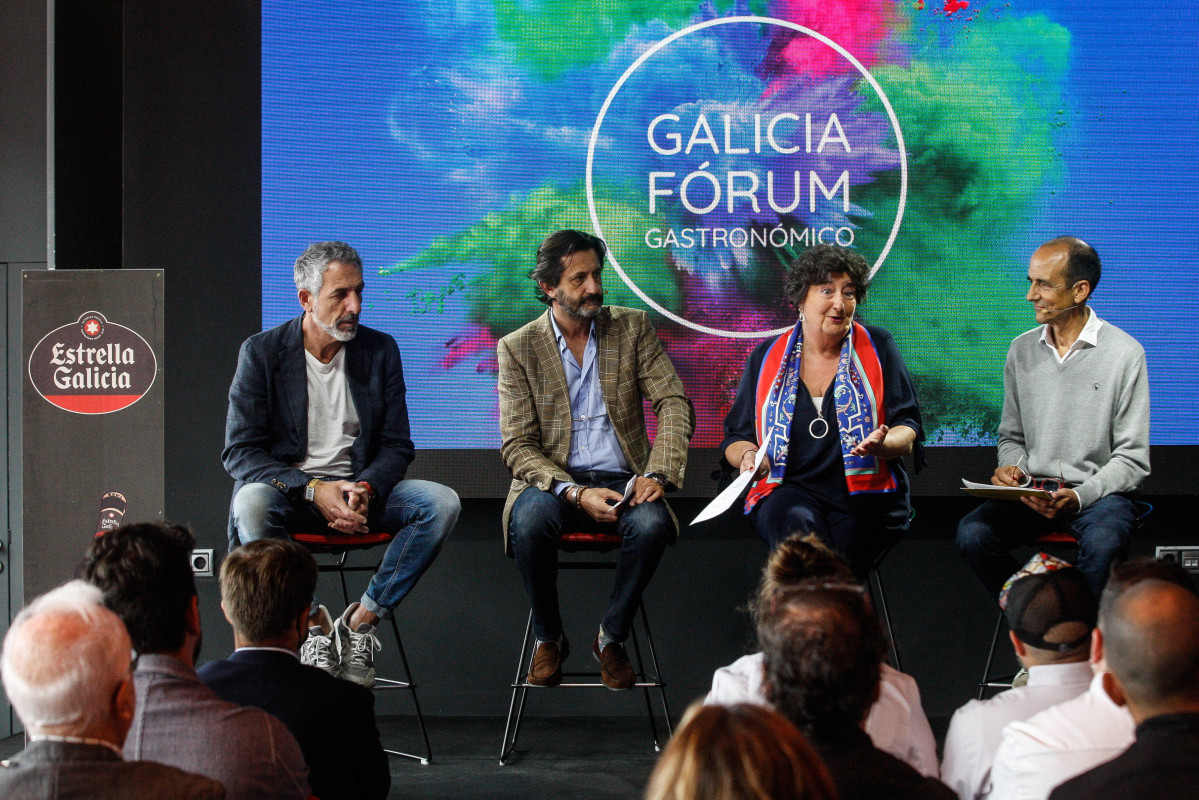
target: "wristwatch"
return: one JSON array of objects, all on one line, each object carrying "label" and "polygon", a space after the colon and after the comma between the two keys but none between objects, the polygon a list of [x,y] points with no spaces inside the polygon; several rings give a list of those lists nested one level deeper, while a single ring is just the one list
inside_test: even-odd
[{"label": "wristwatch", "polygon": [[315,501],[315,490],[318,483],[320,483],[320,478],[312,478],[306,483],[304,491],[304,500],[311,503]]},{"label": "wristwatch", "polygon": [[651,479],[658,483],[663,489],[667,488],[670,482],[667,476],[658,472],[650,472],[642,476]]}]

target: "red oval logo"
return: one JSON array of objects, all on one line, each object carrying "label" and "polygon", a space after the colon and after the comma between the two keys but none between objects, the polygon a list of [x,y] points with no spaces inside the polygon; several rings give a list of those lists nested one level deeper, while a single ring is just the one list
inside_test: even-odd
[{"label": "red oval logo", "polygon": [[32,350],[27,368],[31,383],[41,396],[55,406],[74,413],[89,414],[111,413],[128,407],[143,397],[153,385],[157,370],[155,353],[144,338],[131,329],[109,321],[99,312],[87,311],[73,323],[56,328],[45,335]]}]

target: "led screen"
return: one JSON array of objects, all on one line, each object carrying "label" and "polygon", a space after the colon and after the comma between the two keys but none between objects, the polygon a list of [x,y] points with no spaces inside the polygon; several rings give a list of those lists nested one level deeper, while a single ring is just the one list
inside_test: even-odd
[{"label": "led screen", "polygon": [[393,334],[403,353],[414,439],[422,449],[498,447],[495,342],[544,311],[527,277],[538,243],[564,226],[597,232],[609,243],[606,302],[648,309],[699,413],[693,447],[715,447],[748,351],[762,338],[795,322],[782,297],[782,271],[793,254],[821,240],[854,246],[873,264],[873,283],[860,317],[891,330],[918,385],[930,445],[992,444],[1002,396],[1002,362],[1010,339],[1035,325],[1025,297],[1027,258],[1039,243],[1062,233],[1077,234],[1098,248],[1105,270],[1091,305],[1102,318],[1136,336],[1149,354],[1153,445],[1199,444],[1193,376],[1199,363],[1190,335],[1197,306],[1194,255],[1199,246],[1196,155],[1199,33],[1192,7],[1182,4],[855,0],[751,2],[524,0],[335,3],[262,0],[263,322],[267,328],[298,313],[290,264],[308,242],[338,238],[357,246],[366,264],[367,302],[362,322]]}]

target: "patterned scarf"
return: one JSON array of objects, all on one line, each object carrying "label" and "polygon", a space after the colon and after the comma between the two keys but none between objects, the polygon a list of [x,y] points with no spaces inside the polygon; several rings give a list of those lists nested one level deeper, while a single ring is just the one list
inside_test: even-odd
[{"label": "patterned scarf", "polygon": [[[854,320],[842,347],[832,388],[848,494],[888,492],[896,491],[897,483],[887,462],[876,457],[851,455],[851,450],[877,428],[879,420],[885,420],[883,375],[880,358],[868,331]],[[745,514],[783,482],[799,381],[802,346],[802,324],[797,322],[792,331],[777,338],[768,349],[760,369],[756,389],[756,424],[759,446],[766,447],[771,466],[769,474],[752,485],[745,502]],[[810,435],[807,430],[798,435]]]}]

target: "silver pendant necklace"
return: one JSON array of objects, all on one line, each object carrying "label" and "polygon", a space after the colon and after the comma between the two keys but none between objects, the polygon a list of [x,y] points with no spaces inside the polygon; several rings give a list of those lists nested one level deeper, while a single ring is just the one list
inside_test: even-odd
[{"label": "silver pendant necklace", "polygon": [[[822,439],[828,434],[829,430],[828,422],[823,418],[821,410],[817,410],[817,417],[810,422],[809,427],[809,434],[816,439]],[[818,422],[821,427],[819,428],[820,432],[816,432]]]}]

